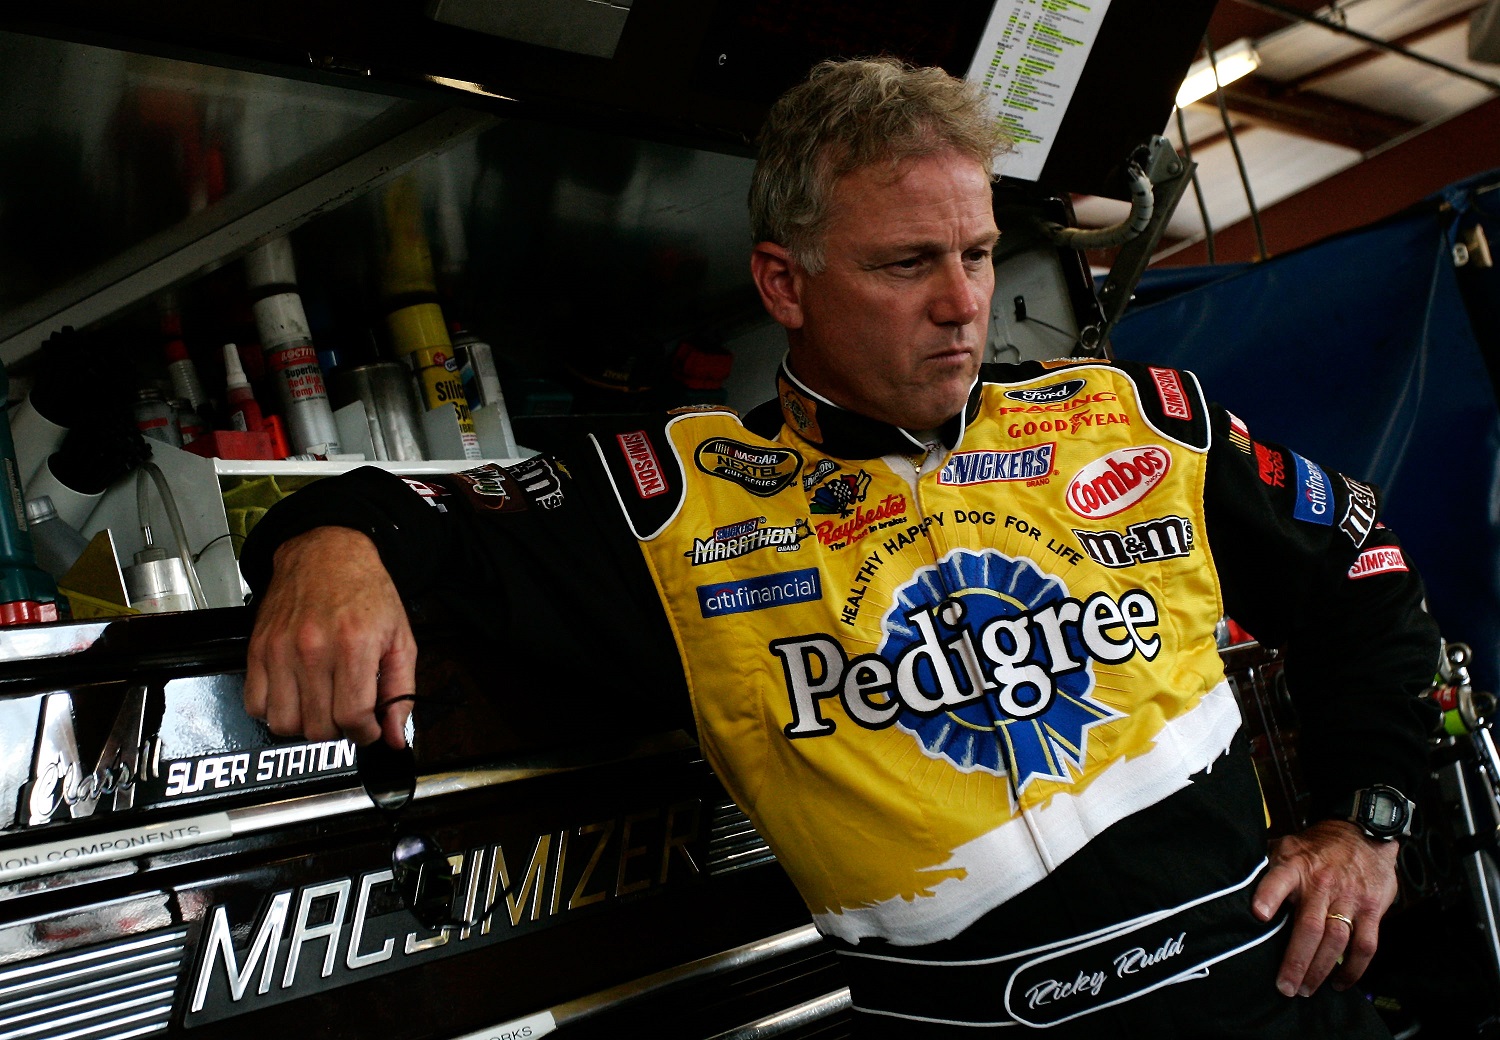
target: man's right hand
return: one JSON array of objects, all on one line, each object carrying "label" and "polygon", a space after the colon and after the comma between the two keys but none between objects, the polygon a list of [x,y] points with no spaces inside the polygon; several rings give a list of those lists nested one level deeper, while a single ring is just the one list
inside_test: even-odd
[{"label": "man's right hand", "polygon": [[345,736],[361,746],[383,737],[391,746],[405,746],[404,729],[412,702],[399,701],[378,721],[375,705],[415,691],[416,648],[403,603],[372,542],[366,535],[345,527],[319,527],[286,541],[275,551],[273,580],[259,603],[248,650],[244,698],[248,714],[265,719],[273,733],[322,741]]}]

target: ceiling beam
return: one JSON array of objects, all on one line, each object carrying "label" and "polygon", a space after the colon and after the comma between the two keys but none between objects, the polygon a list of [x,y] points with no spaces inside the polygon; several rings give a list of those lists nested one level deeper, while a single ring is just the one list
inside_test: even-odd
[{"label": "ceiling beam", "polygon": [[1230,111],[1250,121],[1302,136],[1355,149],[1364,155],[1418,128],[1417,122],[1393,116],[1352,103],[1281,85],[1258,76],[1250,76],[1224,87],[1225,102]]},{"label": "ceiling beam", "polygon": [[[1373,47],[1362,52],[1351,55],[1315,70],[1286,85],[1293,87],[1316,89],[1314,84],[1318,81],[1365,64],[1380,57],[1382,52]],[[1438,20],[1390,41],[1393,45],[1407,49],[1427,38],[1462,23],[1467,23],[1473,15],[1473,7]]]},{"label": "ceiling beam", "polygon": [[[1274,256],[1389,216],[1454,182],[1483,171],[1500,168],[1500,135],[1493,131],[1500,122],[1500,97],[1413,136],[1262,211],[1261,217],[1267,243]],[[1222,263],[1254,260],[1257,246],[1249,220],[1216,230],[1216,259]],[[1161,260],[1162,265],[1178,266],[1206,263],[1206,248],[1201,241]]]},{"label": "ceiling beam", "polygon": [[1370,47],[1402,55],[1407,58],[1439,69],[1452,75],[1478,83],[1496,91],[1500,91],[1500,81],[1470,71],[1445,61],[1412,51],[1401,45],[1361,31],[1317,14],[1310,14],[1275,0],[1235,0],[1239,4],[1282,15],[1289,20],[1306,22],[1361,41]]}]

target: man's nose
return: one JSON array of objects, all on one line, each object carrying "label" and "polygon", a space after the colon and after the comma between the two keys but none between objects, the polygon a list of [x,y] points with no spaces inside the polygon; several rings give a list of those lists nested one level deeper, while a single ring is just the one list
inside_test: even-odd
[{"label": "man's nose", "polygon": [[976,271],[969,269],[959,258],[943,265],[935,281],[934,290],[929,309],[931,320],[938,325],[968,325],[987,309],[992,287],[992,277],[986,277],[989,271]]}]

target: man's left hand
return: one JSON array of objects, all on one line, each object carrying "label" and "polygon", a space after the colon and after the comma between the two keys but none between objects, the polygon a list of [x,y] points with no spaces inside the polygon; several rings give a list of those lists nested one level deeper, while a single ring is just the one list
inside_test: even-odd
[{"label": "man's left hand", "polygon": [[1254,912],[1263,920],[1270,920],[1288,898],[1295,904],[1292,936],[1278,976],[1277,987],[1285,996],[1310,995],[1333,973],[1332,986],[1342,991],[1360,979],[1377,948],[1380,919],[1396,898],[1398,888],[1395,869],[1399,843],[1374,841],[1349,822],[1321,821],[1296,834],[1281,838],[1272,849],[1270,870],[1257,888],[1253,902]]}]

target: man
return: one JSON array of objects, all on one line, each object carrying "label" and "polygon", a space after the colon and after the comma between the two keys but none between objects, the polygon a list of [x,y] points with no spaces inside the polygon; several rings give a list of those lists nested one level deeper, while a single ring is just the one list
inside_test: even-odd
[{"label": "man", "polygon": [[[1053,1036],[1277,1037],[1385,1035],[1352,986],[1368,964],[1394,891],[1397,842],[1354,808],[1361,790],[1399,816],[1424,767],[1415,698],[1437,662],[1437,633],[1421,608],[1421,584],[1378,516],[1374,489],[1250,436],[1232,415],[1206,404],[1191,375],[1121,362],[981,367],[997,237],[988,190],[998,141],[981,99],[945,73],[874,61],[823,64],[770,113],[752,189],[752,277],[790,344],[774,404],[741,421],[721,409],[684,413],[658,428],[598,437],[570,457],[418,484],[365,470],[303,490],[256,528],[242,562],[261,599],[245,680],[247,707],[281,733],[372,741],[383,735],[374,705],[410,692],[415,651],[401,600],[432,589],[434,571],[463,569],[463,605],[493,631],[537,641],[580,691],[598,676],[681,670],[705,753],[727,788],[767,838],[845,964],[864,1030],[958,1035],[1043,1027]],[[1224,609],[1264,639],[1287,645],[1320,821],[1266,853],[1261,799],[1213,635]],[[384,739],[400,742],[401,707],[384,715]],[[591,546],[586,575],[566,561]]]}]

